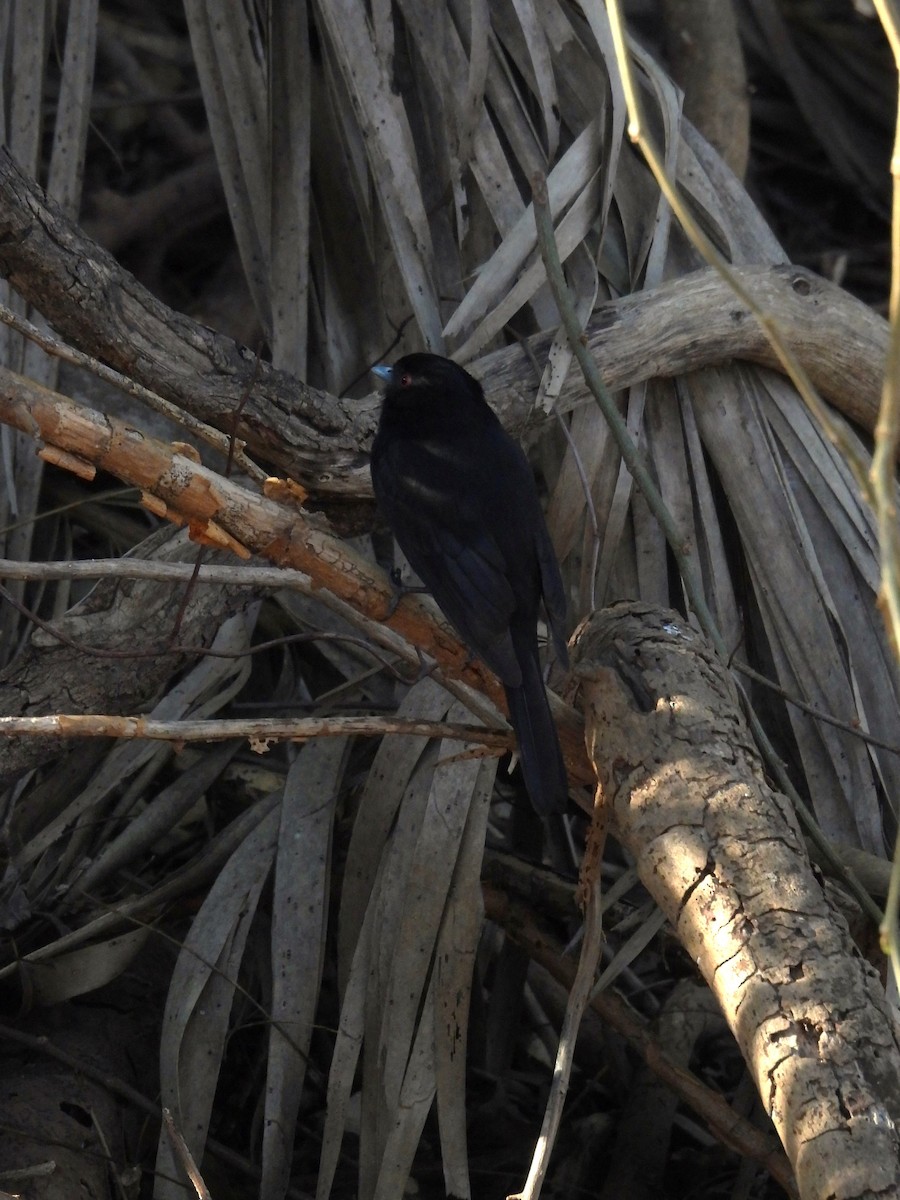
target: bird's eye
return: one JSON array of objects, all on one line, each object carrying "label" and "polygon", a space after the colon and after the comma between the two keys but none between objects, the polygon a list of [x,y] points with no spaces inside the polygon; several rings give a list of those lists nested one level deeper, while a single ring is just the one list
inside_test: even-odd
[{"label": "bird's eye", "polygon": [[413,383],[413,378],[411,374],[405,371],[400,378],[400,387],[411,387]]}]

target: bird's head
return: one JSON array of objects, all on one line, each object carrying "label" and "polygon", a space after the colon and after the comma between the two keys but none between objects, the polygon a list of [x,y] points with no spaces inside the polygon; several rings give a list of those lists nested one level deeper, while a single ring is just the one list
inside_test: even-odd
[{"label": "bird's head", "polygon": [[483,401],[484,397],[481,385],[468,372],[448,358],[428,353],[415,353],[404,356],[392,365],[379,365],[372,368],[372,373],[386,383],[385,397],[390,400],[417,402],[422,401],[438,402],[444,400],[451,402],[466,396]]}]

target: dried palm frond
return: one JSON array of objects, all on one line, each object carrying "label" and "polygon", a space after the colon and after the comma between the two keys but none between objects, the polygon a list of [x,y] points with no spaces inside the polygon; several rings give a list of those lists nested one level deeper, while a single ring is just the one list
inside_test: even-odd
[{"label": "dried palm frond", "polygon": [[[490,384],[502,378],[501,348],[542,331],[550,347],[521,391],[534,403],[528,429],[575,623],[594,605],[625,597],[689,609],[669,548],[579,377],[546,282],[531,205],[531,180],[545,174],[560,252],[584,327],[602,304],[676,280],[702,266],[627,136],[624,97],[604,6],[563,0],[388,0],[271,4],[193,0],[181,7],[69,4],[61,66],[49,54],[54,7],[17,0],[1,16],[5,138],[20,163],[76,214],[92,86],[99,137],[87,141],[85,226],[114,233],[122,204],[146,217],[121,227],[116,253],[166,300],[260,347],[276,366],[336,396],[364,393],[370,364],[423,346],[458,357]],[[386,737],[374,754],[332,738],[280,753],[262,770],[233,748],[181,754],[133,742],[43,765],[8,790],[3,915],[19,944],[2,969],[59,1002],[107,982],[145,945],[144,925],[156,922],[180,943],[162,1014],[161,1092],[190,1153],[210,1171],[229,1136],[247,1160],[258,1154],[261,1197],[277,1200],[295,1183],[323,1198],[347,1186],[372,1199],[395,1195],[440,1157],[447,1192],[472,1194],[465,1102],[466,1038],[519,1103],[483,1098],[481,1133],[503,1127],[496,1152],[513,1187],[537,1124],[534,1094],[545,1046],[521,1034],[543,1015],[547,986],[525,981],[526,961],[481,935],[480,861],[497,763],[461,754],[458,743]],[[736,660],[772,677],[775,690],[753,692],[762,716],[828,837],[880,854],[896,827],[897,752],[854,731],[897,741],[898,673],[877,613],[876,529],[845,462],[782,375],[749,363],[727,363],[675,378],[649,378],[621,392],[617,402],[699,570],[708,603]],[[182,657],[138,686],[141,666],[97,659],[96,696],[182,715],[265,708],[398,705],[405,716],[472,720],[435,681],[397,682],[349,635],[351,610],[286,593],[234,616],[234,598],[198,617],[190,589],[185,610],[167,618],[204,646],[243,655],[254,640],[299,634],[312,639],[244,659]],[[732,265],[777,266],[787,256],[740,183],[682,114],[682,97],[650,50],[631,46],[648,120],[670,176],[706,234]],[[61,517],[57,543],[31,543],[41,484],[20,434],[5,449],[0,517],[9,559],[101,549],[96,524],[113,523],[108,504],[94,523]],[[881,181],[845,107],[832,104],[820,137],[837,171],[874,194]],[[835,73],[810,53],[793,84],[803,111],[819,104]],[[753,50],[768,36],[794,62],[781,7],[754,4]],[[49,170],[41,175],[39,79],[59,104]],[[609,970],[642,992],[630,961],[659,930],[650,914]],[[33,349],[6,335],[3,360],[22,374],[53,384]],[[181,1194],[170,1141],[161,1135],[155,1195]],[[343,525],[366,533],[373,514],[339,507],[339,485],[317,497]],[[68,599],[21,586],[17,598],[60,624]],[[137,375],[153,358],[126,295]],[[197,369],[230,386],[236,359],[211,367],[197,340]],[[353,426],[336,404],[326,410],[346,457]],[[97,398],[81,375],[66,385],[98,408],[120,404],[117,394]],[[517,1044],[526,1063],[517,1093],[505,1048]],[[101,618],[67,616],[73,639],[85,638]],[[507,1027],[490,1056],[477,1045],[481,1031]],[[8,633],[2,651],[21,668],[20,633]],[[123,536],[138,544],[147,528],[122,519]],[[282,433],[274,418],[258,444],[275,445]],[[51,633],[22,653],[47,657]],[[229,434],[242,414],[230,412],[219,422]],[[343,491],[358,500],[360,471]],[[65,707],[64,679],[50,701]],[[125,109],[103,108],[125,91]]]}]

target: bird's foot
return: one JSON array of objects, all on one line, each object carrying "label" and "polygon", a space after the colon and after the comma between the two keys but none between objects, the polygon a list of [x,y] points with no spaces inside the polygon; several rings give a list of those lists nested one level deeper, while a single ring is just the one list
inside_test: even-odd
[{"label": "bird's foot", "polygon": [[433,675],[438,666],[437,662],[432,659],[427,658],[419,646],[415,646],[419,664],[417,676],[413,682],[417,683]]},{"label": "bird's foot", "polygon": [[394,567],[389,573],[389,577],[393,594],[386,614],[382,621],[388,621],[394,614],[401,601],[405,595],[426,593],[428,589],[420,585],[416,586],[403,584],[400,568]]}]

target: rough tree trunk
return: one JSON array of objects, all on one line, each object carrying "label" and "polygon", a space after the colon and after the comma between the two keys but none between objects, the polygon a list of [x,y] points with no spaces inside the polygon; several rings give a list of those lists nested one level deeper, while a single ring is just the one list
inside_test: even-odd
[{"label": "rough tree trunk", "polygon": [[617,838],[633,854],[642,878],[717,997],[793,1165],[803,1200],[900,1197],[900,1041],[879,977],[854,947],[844,919],[831,907],[813,871],[789,801],[767,785],[729,674],[705,641],[677,613],[628,602],[594,615],[579,631],[575,653],[585,715],[587,745]]}]

